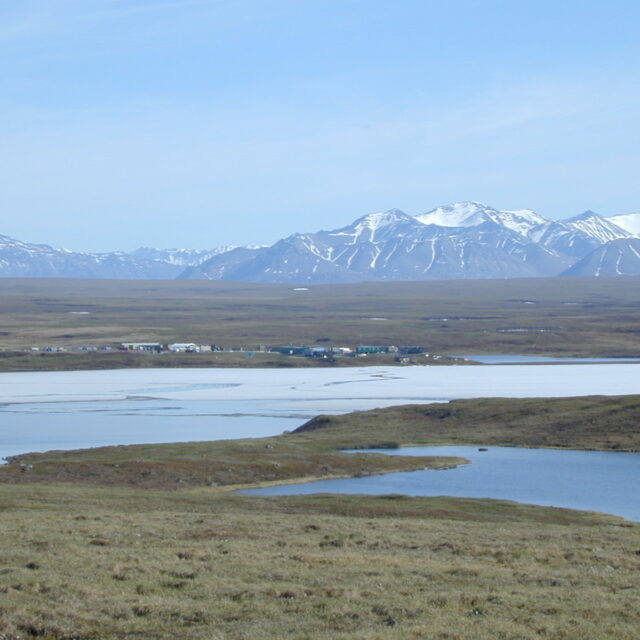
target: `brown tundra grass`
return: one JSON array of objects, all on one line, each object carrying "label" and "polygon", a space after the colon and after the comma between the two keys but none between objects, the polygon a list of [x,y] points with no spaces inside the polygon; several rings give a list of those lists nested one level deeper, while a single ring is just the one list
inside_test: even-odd
[{"label": "brown tundra grass", "polygon": [[246,639],[457,639],[594,638],[637,639],[639,623],[640,526],[607,516],[489,501],[392,497],[316,496],[271,499],[230,496],[217,490],[200,489],[177,492],[61,486],[0,485],[2,533],[0,540],[0,639],[11,640],[39,637],[51,640],[142,638]]}]

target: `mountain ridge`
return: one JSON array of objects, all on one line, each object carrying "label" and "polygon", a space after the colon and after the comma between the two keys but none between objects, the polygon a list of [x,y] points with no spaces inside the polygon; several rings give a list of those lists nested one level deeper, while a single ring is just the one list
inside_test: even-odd
[{"label": "mountain ridge", "polygon": [[299,283],[332,283],[366,281],[528,277],[556,276],[563,273],[579,260],[609,241],[633,237],[629,232],[591,211],[563,221],[549,221],[530,209],[501,211],[473,200],[437,207],[423,214],[411,216],[398,209],[365,214],[349,225],[332,230],[293,234],[278,241],[257,255],[246,255],[222,275],[219,269],[225,254],[211,262],[205,262],[183,274],[180,278],[223,279],[257,282]]},{"label": "mountain ridge", "polygon": [[[27,243],[0,235],[0,277],[60,277],[150,279],[211,279],[282,283],[333,283],[367,281],[534,277],[612,273],[619,275],[636,272],[636,242],[622,242],[610,251],[603,251],[611,242],[628,241],[640,237],[640,214],[626,214],[605,218],[591,211],[562,220],[549,220],[530,209],[499,210],[475,201],[463,201],[440,206],[414,216],[397,209],[368,213],[337,229],[293,233],[269,246],[227,246],[210,249],[162,249],[142,247],[131,252],[87,253],[54,248],[48,245]],[[624,270],[607,265],[612,260],[624,265]]]}]

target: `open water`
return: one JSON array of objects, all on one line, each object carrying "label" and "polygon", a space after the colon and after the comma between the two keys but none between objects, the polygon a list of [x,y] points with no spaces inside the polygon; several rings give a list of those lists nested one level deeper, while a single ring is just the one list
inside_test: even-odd
[{"label": "open water", "polygon": [[460,456],[471,462],[452,469],[403,472],[356,478],[327,480],[244,491],[242,493],[256,495],[292,495],[318,493],[357,494],[404,494],[412,496],[447,496],[501,499],[533,504],[603,512],[621,516],[629,520],[640,521],[640,494],[637,489],[640,472],[640,453],[609,452],[491,447],[486,451],[479,451],[477,447],[453,446],[436,447],[409,447],[396,450],[371,450],[376,452],[394,455],[427,455]]}]

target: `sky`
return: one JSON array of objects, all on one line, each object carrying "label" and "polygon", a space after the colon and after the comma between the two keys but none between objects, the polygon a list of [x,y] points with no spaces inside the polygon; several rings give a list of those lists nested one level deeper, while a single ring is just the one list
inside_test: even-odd
[{"label": "sky", "polygon": [[638,168],[640,164],[640,4],[635,0],[125,0],[0,0],[0,234],[31,242],[88,251],[132,250],[140,246],[206,248],[234,244],[269,244],[294,232],[338,228],[367,213],[397,207],[413,216],[454,201],[475,200],[503,209],[532,208],[545,217],[560,219],[591,209],[605,216],[640,211]]}]

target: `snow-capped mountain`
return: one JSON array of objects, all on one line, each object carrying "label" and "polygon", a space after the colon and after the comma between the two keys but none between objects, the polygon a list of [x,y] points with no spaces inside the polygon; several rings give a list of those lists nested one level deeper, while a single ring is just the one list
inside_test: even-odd
[{"label": "snow-capped mountain", "polygon": [[[0,234],[0,277],[55,277],[121,279],[176,279],[187,267],[197,265],[221,254],[230,255],[234,251],[252,250],[233,246],[217,247],[209,250],[140,248],[130,253],[120,252],[93,253],[87,252],[75,252],[64,249],[57,249],[48,245],[23,242]],[[219,272],[219,277],[224,276],[224,268]]]},{"label": "snow-capped mountain", "polygon": [[[556,274],[574,262],[565,256],[530,241],[526,236],[526,231],[545,221],[532,212],[502,212],[474,203],[462,203],[449,207],[442,207],[415,218],[397,209],[365,215],[349,225],[335,230],[293,234],[255,255],[246,255],[246,260],[238,262],[225,272],[223,279],[260,282],[321,283],[392,280],[528,277]],[[225,255],[223,254],[180,276],[217,279]]]},{"label": "snow-capped mountain", "polygon": [[415,217],[424,224],[433,224],[440,226],[470,227],[491,221],[551,250],[570,256],[581,257],[605,242],[620,238],[629,237],[629,233],[609,219],[603,218],[592,211],[587,211],[575,217],[559,221],[548,220],[530,209],[514,210],[498,210],[476,202],[462,202],[440,207]]},{"label": "snow-capped mountain", "polygon": [[559,275],[565,276],[601,276],[606,277],[640,275],[640,238],[633,238],[616,239],[601,246]]},{"label": "snow-capped mountain", "polygon": [[604,218],[589,210],[581,214],[563,221],[568,226],[580,231],[602,243],[622,238],[629,237],[630,234],[610,219]]},{"label": "snow-capped mountain", "polygon": [[436,208],[414,217],[396,209],[364,215],[347,226],[335,230],[293,234],[258,252],[222,254],[182,273],[180,278],[200,278],[263,282],[300,283],[327,283],[390,280],[531,277],[557,275],[608,241],[631,237],[626,230],[590,211],[568,220],[550,221],[531,210],[499,210],[477,202],[461,202]]},{"label": "snow-capped mountain", "polygon": [[210,250],[184,249],[162,249],[147,247],[141,247],[128,254],[137,259],[158,261],[183,267],[194,266],[200,264],[216,255],[230,251],[238,247],[234,245],[217,247]]},{"label": "snow-capped mountain", "polygon": [[632,213],[631,214],[627,214],[612,216],[606,219],[612,222],[632,235],[640,238],[640,213]]},{"label": "snow-capped mountain", "polygon": [[45,244],[29,244],[0,234],[0,277],[54,277],[87,278],[138,279],[173,279],[182,270],[179,266],[157,261],[137,259],[124,252],[102,253],[86,253],[74,252],[64,249],[55,249]]},{"label": "snow-capped mountain", "polygon": [[595,275],[623,275],[634,272],[635,230],[640,229],[640,213],[604,218],[591,211],[565,220],[549,220],[529,209],[501,210],[476,202],[468,201],[439,207],[413,217],[398,209],[367,214],[338,229],[293,234],[269,246],[222,247],[206,250],[141,248],[129,254],[120,252],[98,254],[73,252],[44,245],[29,244],[0,235],[0,276],[112,278],[169,278],[227,280],[282,283],[329,283],[406,280],[530,277],[586,274],[589,270]]},{"label": "snow-capped mountain", "polygon": [[575,260],[583,257],[606,242],[617,239],[629,237],[629,233],[590,210],[572,218],[556,221],[547,221],[543,224],[536,227],[529,234],[530,239],[547,248],[569,256]]},{"label": "snow-capped mountain", "polygon": [[416,219],[426,225],[432,224],[444,227],[463,227],[476,226],[488,221],[492,221],[526,237],[532,229],[549,221],[535,212],[527,209],[519,210],[506,210],[500,211],[477,202],[467,201],[439,207],[428,212],[417,216]]}]

